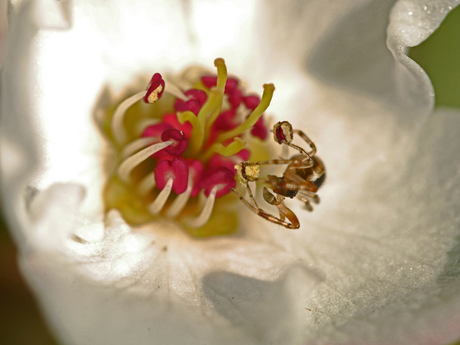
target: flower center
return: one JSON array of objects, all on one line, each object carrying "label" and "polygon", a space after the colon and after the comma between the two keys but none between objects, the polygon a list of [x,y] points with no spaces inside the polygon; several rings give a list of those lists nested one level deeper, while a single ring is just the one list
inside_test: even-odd
[{"label": "flower center", "polygon": [[[117,162],[104,193],[107,209],[118,208],[128,223],[138,225],[164,218],[179,222],[182,227],[192,235],[201,237],[233,233],[238,227],[238,210],[235,201],[241,199],[250,209],[263,218],[289,228],[298,228],[297,218],[283,203],[284,198],[298,196],[309,206],[308,199],[318,188],[313,191],[303,186],[304,182],[312,184],[301,173],[311,175],[306,169],[310,169],[324,179],[321,161],[312,158],[317,149],[303,132],[298,131],[300,136],[312,147],[310,154],[292,142],[294,131],[288,122],[277,123],[274,128],[275,143],[287,145],[301,153],[294,159],[267,160],[270,156],[265,144],[268,132],[263,115],[270,103],[274,90],[273,84],[264,84],[262,98],[246,93],[237,79],[228,77],[224,60],[219,58],[215,60],[218,76],[202,75],[192,82],[189,90],[183,91],[172,83],[166,82],[159,73],[154,74],[146,90],[127,98],[114,109],[109,109],[105,133],[117,153]],[[274,196],[264,189],[264,198],[269,204],[277,207],[281,217],[272,216],[258,208],[248,182],[265,182],[278,195]],[[264,181],[259,180],[260,165],[289,165],[281,179],[271,175]],[[251,203],[247,202],[239,193],[249,192]],[[240,187],[236,189],[238,179]],[[239,198],[234,197],[232,190]]]}]

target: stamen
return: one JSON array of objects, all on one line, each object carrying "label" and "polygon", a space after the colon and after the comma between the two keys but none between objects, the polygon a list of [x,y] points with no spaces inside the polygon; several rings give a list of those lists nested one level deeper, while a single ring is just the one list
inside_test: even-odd
[{"label": "stamen", "polygon": [[139,135],[145,131],[147,127],[154,125],[159,123],[160,120],[158,119],[146,118],[142,118],[144,119],[140,119],[136,125],[135,131],[137,132],[135,133],[139,133]]},{"label": "stamen", "polygon": [[205,129],[206,119],[213,109],[218,105],[219,97],[221,93],[219,89],[215,88],[211,89],[207,102],[203,106],[196,117],[192,112],[184,112],[179,115],[179,120],[183,119],[188,121],[192,124],[193,128],[190,139],[191,155],[194,156],[198,154],[202,147],[204,142]]},{"label": "stamen", "polygon": [[176,100],[174,106],[175,110],[179,112],[190,111],[197,115],[199,111],[207,99],[207,95],[205,91],[196,89],[191,89],[184,94],[190,98],[185,102],[180,99]]},{"label": "stamen", "polygon": [[203,207],[201,214],[197,217],[193,219],[187,221],[187,225],[193,228],[198,228],[206,224],[211,216],[218,188],[218,186],[214,186],[210,192],[208,197]]},{"label": "stamen", "polygon": [[154,188],[155,188],[156,184],[155,178],[153,173],[148,173],[142,180],[137,187],[138,192],[142,195],[146,195],[149,192]]},{"label": "stamen", "polygon": [[177,196],[173,203],[169,208],[166,214],[167,217],[174,218],[182,211],[189,199],[193,188],[193,174],[194,173],[190,172],[188,182],[187,188],[185,192]]},{"label": "stamen", "polygon": [[173,82],[168,81],[167,85],[165,87],[165,92],[171,95],[184,101],[187,101],[188,99],[188,98],[182,91],[179,87],[172,83]]},{"label": "stamen", "polygon": [[140,100],[146,95],[146,91],[142,91],[128,98],[121,103],[116,109],[113,115],[111,122],[112,131],[115,142],[120,145],[124,143],[126,139],[126,135],[123,123],[124,116],[128,108],[132,106],[132,105]]},{"label": "stamen", "polygon": [[143,99],[145,103],[153,103],[157,101],[161,98],[165,88],[165,83],[160,73],[155,73],[152,77],[147,87],[146,93]]},{"label": "stamen", "polygon": [[205,195],[208,196],[211,190],[216,186],[218,186],[217,193],[217,197],[220,197],[230,192],[232,187],[233,189],[236,185],[235,176],[234,172],[224,167],[218,167],[218,168],[205,172],[202,177],[199,183],[199,187],[202,189],[205,189]]},{"label": "stamen", "polygon": [[260,98],[259,97],[254,95],[249,95],[251,96],[244,97],[243,101],[245,105],[248,109],[253,110],[258,106],[260,102]]},{"label": "stamen", "polygon": [[226,146],[220,143],[216,143],[211,146],[204,154],[202,159],[205,161],[209,160],[215,153],[218,153],[225,157],[232,156],[236,154],[242,150],[245,147],[246,143],[238,137],[236,137],[235,140],[228,145]]},{"label": "stamen", "polygon": [[123,148],[122,155],[123,159],[124,159],[130,156],[139,150],[145,147],[155,143],[158,142],[157,138],[153,137],[144,137],[136,140],[130,143]]},{"label": "stamen", "polygon": [[[216,85],[217,90],[219,90],[219,95],[217,100],[217,104],[214,108],[206,121],[206,133],[210,133],[210,129],[212,125],[221,112],[223,97],[225,91],[227,79],[227,70],[225,62],[222,58],[218,58],[214,60],[214,64],[217,69],[218,73]],[[235,87],[237,86],[237,82],[234,86]]]},{"label": "stamen", "polygon": [[171,192],[174,180],[173,178],[169,178],[169,179],[166,184],[157,197],[149,206],[149,210],[153,215],[157,214],[161,211],[165,204]]},{"label": "stamen", "polygon": [[189,169],[187,164],[185,160],[181,158],[176,158],[171,161],[167,160],[163,160],[158,163],[154,171],[156,183],[157,187],[161,190],[163,189],[169,179],[172,178],[174,182],[173,189],[174,193],[181,194],[185,192],[187,188],[188,183]]},{"label": "stamen", "polygon": [[176,129],[168,129],[163,132],[161,136],[161,140],[165,142],[167,141],[171,141],[174,143],[168,147],[163,150],[172,155],[178,156],[182,155],[185,151],[188,145],[188,139],[184,137],[184,133],[179,131]]},{"label": "stamen", "polygon": [[153,103],[160,99],[163,93],[164,89],[165,83],[160,74],[156,72],[152,77],[147,87],[147,91],[142,91],[130,97],[125,100],[118,106],[113,115],[111,123],[112,128],[112,132],[116,143],[120,145],[126,141],[126,135],[123,123],[124,116],[128,108],[141,99],[144,99],[144,102],[149,103]]},{"label": "stamen", "polygon": [[264,84],[264,92],[260,104],[257,106],[246,120],[246,121],[234,129],[230,131],[224,133],[219,136],[216,141],[220,142],[224,142],[229,139],[233,138],[239,135],[252,128],[266,110],[270,104],[275,88],[273,84]]},{"label": "stamen", "polygon": [[144,161],[148,158],[153,154],[167,147],[173,143],[172,141],[165,141],[167,142],[158,143],[150,146],[140,151],[126,159],[120,164],[117,171],[119,176],[123,181],[128,182],[129,180],[129,176],[132,170],[138,165]]},{"label": "stamen", "polygon": [[258,139],[264,140],[266,139],[268,134],[268,130],[264,123],[264,116],[262,115],[258,120],[251,130],[251,134],[255,137],[260,138]]}]

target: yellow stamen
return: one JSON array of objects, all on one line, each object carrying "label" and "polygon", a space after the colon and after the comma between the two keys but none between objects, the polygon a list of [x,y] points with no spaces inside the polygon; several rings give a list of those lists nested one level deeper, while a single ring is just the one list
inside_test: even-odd
[{"label": "yellow stamen", "polygon": [[247,144],[238,137],[236,137],[234,141],[228,145],[226,146],[220,143],[214,143],[205,153],[202,158],[205,161],[209,160],[215,153],[218,153],[226,157],[234,155],[241,151],[245,146]]},{"label": "yellow stamen", "polygon": [[219,115],[221,111],[223,98],[227,79],[227,70],[225,62],[222,58],[218,58],[214,60],[214,64],[217,68],[218,73],[217,82],[216,86],[221,92],[218,99],[218,105],[214,109],[206,121],[206,137],[208,137],[210,132],[211,127]]},{"label": "yellow stamen", "polygon": [[205,123],[207,117],[210,113],[217,105],[220,92],[217,88],[212,88],[210,93],[208,99],[199,112],[197,117],[192,120],[189,115],[183,116],[188,118],[187,120],[192,124],[193,128],[191,133],[189,145],[190,155],[195,156],[199,153],[204,143],[205,131]]},{"label": "yellow stamen", "polygon": [[180,124],[184,124],[186,122],[190,122],[194,128],[196,126],[197,118],[193,112],[189,111],[184,111],[186,112],[177,113],[178,120]]},{"label": "yellow stamen", "polygon": [[263,86],[264,90],[262,98],[260,103],[253,111],[247,119],[247,120],[237,127],[230,131],[221,134],[216,140],[216,142],[223,142],[227,140],[235,137],[239,135],[252,128],[262,115],[269,106],[274,93],[275,88],[273,84],[264,84]]}]

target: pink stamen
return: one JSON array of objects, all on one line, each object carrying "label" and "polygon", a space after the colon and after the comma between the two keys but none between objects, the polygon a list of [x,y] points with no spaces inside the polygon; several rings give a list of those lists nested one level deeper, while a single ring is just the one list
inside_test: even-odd
[{"label": "pink stamen", "polygon": [[207,99],[207,93],[202,90],[192,89],[185,92],[185,95],[191,97],[186,101],[179,99],[177,99],[174,105],[175,111],[181,112],[190,111],[197,115],[203,105]]},{"label": "pink stamen", "polygon": [[264,117],[263,114],[255,124],[251,130],[251,134],[256,137],[261,138],[259,139],[264,140],[266,139],[268,134],[268,130],[264,123]]},{"label": "pink stamen", "polygon": [[191,160],[187,160],[190,172],[191,173],[193,172],[192,176],[194,177],[192,179],[193,187],[191,194],[191,197],[194,197],[198,195],[201,189],[198,185],[204,171],[204,164],[199,160],[189,159]]},{"label": "pink stamen", "polygon": [[157,124],[151,125],[147,127],[144,131],[141,136],[144,137],[151,137],[158,138],[157,142],[160,142],[162,133],[168,129],[175,127],[171,125],[166,123],[159,123]]},{"label": "pink stamen", "polygon": [[250,96],[244,97],[243,101],[247,109],[253,110],[258,106],[260,102],[260,98],[258,96],[252,95]]},{"label": "pink stamen", "polygon": [[174,114],[166,114],[163,118],[163,123],[169,124],[171,127],[183,132],[186,138],[189,139],[193,128],[192,124],[188,122],[186,122],[183,124],[180,123],[176,115]]},{"label": "pink stamen", "polygon": [[230,109],[220,114],[217,118],[213,124],[212,129],[212,131],[215,131],[230,130],[236,127],[238,124],[234,122],[234,121],[236,114],[236,110],[234,109]]},{"label": "pink stamen", "polygon": [[203,174],[199,184],[200,189],[205,189],[205,195],[209,196],[213,187],[217,187],[216,197],[222,196],[230,192],[232,187],[233,189],[236,185],[235,176],[234,172],[224,167],[221,167],[207,171]]},{"label": "pink stamen", "polygon": [[143,101],[146,103],[153,103],[157,101],[161,98],[165,88],[165,83],[160,73],[155,73],[152,77],[147,87],[146,93],[144,97],[143,96]]},{"label": "pink stamen", "polygon": [[188,181],[189,169],[187,164],[185,160],[181,158],[176,158],[172,161],[164,160],[160,161],[157,165],[154,172],[155,179],[156,185],[162,191],[168,181],[171,177],[173,180],[173,184],[172,189],[174,193],[179,194],[184,193],[187,188]]},{"label": "pink stamen", "polygon": [[217,153],[208,161],[208,168],[212,170],[220,167],[224,167],[236,173],[235,165],[243,161],[247,161],[249,159],[250,153],[247,149],[243,149],[235,155],[228,157],[223,156]]},{"label": "pink stamen", "polygon": [[[172,126],[166,123],[158,123],[160,124],[155,124],[147,127],[142,134],[141,137],[150,137],[154,138],[155,142],[161,142],[161,134],[167,130],[172,128]],[[161,150],[150,156],[153,158],[167,159],[171,160],[175,158],[176,157],[171,156],[164,151],[165,150]]]},{"label": "pink stamen", "polygon": [[[229,94],[232,91],[238,87],[239,82],[237,79],[233,78],[227,78],[226,84],[225,87],[225,93]],[[201,79],[204,85],[209,89],[216,86],[217,84],[217,76],[203,76]]]},{"label": "pink stamen", "polygon": [[172,141],[173,143],[169,146],[164,149],[164,151],[172,155],[179,156],[183,154],[187,148],[188,144],[188,139],[184,137],[184,133],[176,129],[167,129],[162,133],[161,138],[162,141]]},{"label": "pink stamen", "polygon": [[241,92],[238,88],[235,88],[235,89],[228,93],[228,101],[230,105],[232,108],[236,108],[239,107],[240,104],[243,99],[243,96]]}]

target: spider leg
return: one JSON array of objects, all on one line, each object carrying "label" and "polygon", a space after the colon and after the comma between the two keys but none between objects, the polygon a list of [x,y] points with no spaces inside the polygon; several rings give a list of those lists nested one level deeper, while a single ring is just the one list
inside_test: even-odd
[{"label": "spider leg", "polygon": [[259,161],[249,161],[244,164],[249,165],[274,165],[295,164],[302,164],[302,161],[300,160],[284,159],[271,159],[273,160]]},{"label": "spider leg", "polygon": [[296,135],[297,133],[311,148],[312,150],[307,154],[311,157],[315,155],[317,151],[316,145],[313,142],[303,131],[299,130],[295,130],[293,131]]},{"label": "spider leg", "polygon": [[313,165],[312,155],[311,155],[304,150],[304,149],[297,145],[290,143],[286,143],[288,142],[284,143],[284,144],[298,151],[304,156],[305,156],[308,161],[310,161],[310,164]]},{"label": "spider leg", "polygon": [[246,183],[246,187],[251,201],[254,207],[257,208],[258,208],[258,206],[253,195],[252,190],[249,185],[250,184]]},{"label": "spider leg", "polygon": [[290,169],[286,169],[286,170],[283,175],[283,177],[287,179],[292,181],[298,185],[300,190],[304,191],[307,194],[313,198],[317,198],[319,200],[318,196],[313,196],[318,189],[316,185],[311,182],[304,179],[296,174],[296,170]]},{"label": "spider leg", "polygon": [[307,211],[311,212],[313,211],[313,207],[311,206],[310,202],[307,198],[302,196],[298,194],[297,193],[296,198],[300,200],[304,203],[307,210]]},{"label": "spider leg", "polygon": [[[276,224],[281,225],[289,229],[297,229],[301,226],[297,220],[296,224],[292,223],[292,224],[278,218],[266,212],[258,207],[256,203],[254,207],[251,203],[250,203],[234,189],[232,187],[232,190],[246,206],[250,209],[256,214],[265,219],[271,222]],[[288,216],[285,212],[283,212],[290,221],[290,215]],[[293,214],[287,207],[285,208],[290,211]],[[296,218],[294,214],[295,219],[297,219],[297,216]],[[280,211],[281,213],[281,208]]]},{"label": "spider leg", "polygon": [[315,193],[310,191],[304,190],[300,190],[299,193],[304,195],[305,196],[312,198],[314,203],[318,204],[320,203],[320,199],[318,195]]}]

